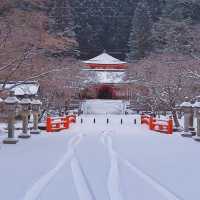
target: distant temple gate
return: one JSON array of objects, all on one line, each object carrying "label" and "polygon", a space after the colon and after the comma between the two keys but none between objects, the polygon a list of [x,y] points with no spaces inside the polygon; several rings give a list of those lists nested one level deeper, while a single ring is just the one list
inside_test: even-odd
[{"label": "distant temple gate", "polygon": [[82,99],[116,99],[127,100],[136,102],[136,97],[141,94],[143,95],[147,95],[149,91],[144,85],[134,80],[129,80],[128,75],[128,63],[115,58],[110,55],[104,51],[103,53],[96,57],[86,61],[83,61],[83,68],[82,70],[85,81],[84,80],[85,89],[82,90],[80,95]]}]

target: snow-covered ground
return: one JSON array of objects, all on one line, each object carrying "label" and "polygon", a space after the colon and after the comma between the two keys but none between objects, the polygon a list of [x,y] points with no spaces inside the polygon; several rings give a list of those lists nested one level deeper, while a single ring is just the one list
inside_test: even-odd
[{"label": "snow-covered ground", "polygon": [[91,100],[87,100],[82,102],[82,108],[81,108],[84,114],[124,114],[125,112],[127,102],[122,100],[103,100],[93,99]]},{"label": "snow-covered ground", "polygon": [[[62,200],[66,199],[71,200],[161,200],[199,200],[200,196],[199,184],[200,178],[198,171],[200,164],[199,156],[200,152],[200,144],[190,139],[181,137],[178,133],[173,135],[167,135],[149,131],[145,125],[141,126],[139,122],[138,116],[108,115],[83,115],[78,118],[78,122],[69,129],[61,133],[34,135],[29,139],[20,141],[17,145],[0,145],[0,199],[5,200],[53,200],[57,199]],[[137,125],[133,124],[136,117]],[[4,138],[3,134],[0,138],[0,141]],[[97,123],[93,123],[95,117]],[[109,124],[107,124],[107,118],[109,118]],[[121,119],[123,119],[123,124],[121,125]],[[80,123],[82,117],[83,124]]]}]

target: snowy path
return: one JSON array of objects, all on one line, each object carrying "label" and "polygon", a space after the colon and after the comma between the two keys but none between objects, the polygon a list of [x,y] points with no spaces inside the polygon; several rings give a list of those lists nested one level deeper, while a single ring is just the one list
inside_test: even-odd
[{"label": "snowy path", "polygon": [[[143,182],[144,185],[146,185],[146,188],[151,188],[156,191],[156,196],[161,196],[157,199],[175,200],[179,200],[183,199],[179,197],[175,194],[167,189],[166,187],[159,183],[151,177],[135,166],[134,164],[123,158],[113,149],[113,142],[108,132],[106,136],[104,136],[103,142],[105,145],[105,137],[107,140],[107,146],[109,151],[111,162],[111,167],[110,171],[111,171],[109,179],[109,183],[108,187],[111,195],[111,200],[117,199],[122,200],[122,195],[120,192],[120,183],[119,170],[118,165],[120,164],[122,168],[124,166],[130,169],[130,170],[133,175],[137,175]],[[130,173],[129,176],[131,175]],[[156,198],[155,196],[154,199]]]},{"label": "snowy path", "polygon": [[24,198],[24,200],[34,200],[38,199],[38,198],[40,194],[48,184],[53,178],[60,170],[66,163],[67,162],[74,156],[74,146],[78,144],[80,142],[81,136],[82,135],[78,135],[71,138],[68,145],[68,149],[67,151],[62,158],[57,164],[56,167],[51,170],[46,174],[43,176],[36,182],[33,185],[27,192]]},{"label": "snowy path", "polygon": [[[75,126],[65,132],[49,135],[44,134],[35,136],[28,140],[22,141],[18,144],[14,146],[1,145],[0,154],[0,192],[2,199],[9,200],[52,200],[56,199],[85,200],[132,200],[137,199],[144,200],[148,199],[159,200],[198,200],[200,193],[198,189],[198,182],[200,178],[193,166],[200,167],[200,161],[196,159],[195,155],[200,153],[200,148],[199,143],[182,138],[178,135],[169,136],[156,133],[149,131],[146,127],[142,127],[138,124],[134,126],[134,116],[129,116],[101,115],[99,116],[81,116]],[[80,123],[80,118],[83,118],[83,124]],[[123,125],[119,124],[123,117]],[[12,192],[8,192],[8,188],[12,188]],[[96,123],[92,123],[95,117]],[[107,124],[107,118],[109,118],[109,124]],[[186,174],[186,169],[189,175]]]}]

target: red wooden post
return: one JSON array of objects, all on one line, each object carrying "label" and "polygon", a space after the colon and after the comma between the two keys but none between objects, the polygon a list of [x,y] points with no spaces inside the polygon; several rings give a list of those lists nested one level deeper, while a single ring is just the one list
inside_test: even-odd
[{"label": "red wooden post", "polygon": [[143,124],[143,113],[141,116],[141,124]]},{"label": "red wooden post", "polygon": [[76,123],[76,115],[74,115],[74,123]]},{"label": "red wooden post", "polygon": [[150,116],[149,121],[149,129],[152,130],[154,129],[154,123],[153,125],[154,120],[152,116]]},{"label": "red wooden post", "polygon": [[171,117],[170,118],[168,122],[168,131],[167,129],[168,133],[169,134],[173,134],[173,121]]},{"label": "red wooden post", "polygon": [[70,117],[69,115],[69,122],[71,123],[75,123],[76,121],[76,120],[75,116],[71,115]]},{"label": "red wooden post", "polygon": [[69,118],[66,116],[64,119],[64,128],[68,129],[69,127]]},{"label": "red wooden post", "polygon": [[51,117],[47,117],[46,124],[46,130],[47,132],[51,132],[52,130],[52,121]]}]

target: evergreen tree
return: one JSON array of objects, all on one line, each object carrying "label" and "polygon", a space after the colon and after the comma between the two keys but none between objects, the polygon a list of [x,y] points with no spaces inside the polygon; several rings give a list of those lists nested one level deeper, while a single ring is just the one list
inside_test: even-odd
[{"label": "evergreen tree", "polygon": [[189,19],[193,20],[195,22],[199,22],[200,18],[200,1],[198,0],[184,0],[186,1],[180,0],[175,0],[177,1],[171,0],[166,0],[165,6],[163,12],[163,16],[171,19],[176,21],[180,21],[184,20]]},{"label": "evergreen tree", "polygon": [[145,57],[149,51],[150,51],[152,46],[151,43],[151,32],[152,24],[153,24],[151,15],[149,10],[149,6],[146,0],[143,0],[139,2],[135,11],[134,17],[132,23],[132,29],[130,33],[129,42],[128,41],[129,49],[128,60],[131,61],[139,59]]},{"label": "evergreen tree", "polygon": [[197,44],[198,39],[198,35],[195,28],[196,24],[199,23],[200,15],[200,4],[199,0],[189,0],[185,1],[179,0],[173,1],[175,0],[166,0],[166,3],[159,21],[156,22],[153,27],[152,32],[153,43],[154,47],[154,51],[159,52],[173,52],[185,54],[189,55],[192,54],[199,54],[199,48]]},{"label": "evergreen tree", "polygon": [[[76,25],[75,28],[76,35],[78,40],[82,59],[87,59],[100,53],[105,49],[111,54],[121,59],[125,59],[125,54],[128,53],[128,45],[129,35],[131,28],[132,21],[138,2],[141,2],[141,0],[116,0],[112,1],[108,0],[71,0],[72,5],[73,9],[74,20]],[[164,0],[147,0],[148,2],[150,15],[152,16],[153,21],[159,20],[158,19],[162,9],[163,2]]]},{"label": "evergreen tree", "polygon": [[71,6],[69,0],[51,0],[50,6],[51,8],[49,14],[50,19],[49,22],[49,29],[51,33],[58,33],[68,37],[74,37],[74,24],[72,12]]},{"label": "evergreen tree", "polygon": [[126,0],[123,1],[119,0],[112,1],[104,0],[73,0],[73,5],[75,12],[76,31],[77,37],[79,41],[80,49],[84,54],[82,57],[89,58],[100,53],[105,49],[110,53],[120,58],[124,58],[124,53],[127,53],[127,43],[129,35],[129,31],[134,11],[138,0],[132,0],[134,1]]}]

